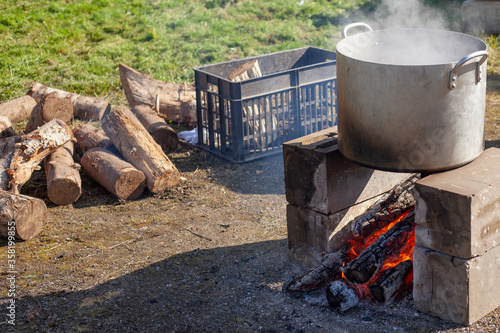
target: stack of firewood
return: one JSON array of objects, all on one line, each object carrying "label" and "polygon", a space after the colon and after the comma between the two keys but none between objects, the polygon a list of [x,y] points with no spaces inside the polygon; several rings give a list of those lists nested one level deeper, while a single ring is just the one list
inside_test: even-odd
[{"label": "stack of firewood", "polygon": [[[84,96],[48,87],[38,83],[33,84],[27,95],[4,103],[0,107],[0,235],[12,236],[14,225],[16,239],[28,240],[38,236],[46,222],[47,208],[43,200],[20,194],[22,187],[43,161],[47,185],[47,196],[52,203],[59,205],[73,204],[82,194],[80,172],[81,168],[92,178],[119,199],[135,200],[147,189],[152,193],[160,193],[178,184],[181,174],[166,155],[177,147],[179,141],[176,133],[166,121],[182,121],[181,108],[193,113],[192,103],[194,91],[186,90],[184,86],[152,79],[124,65],[120,65],[120,76],[131,110],[124,106],[114,108],[107,102],[97,98]],[[11,125],[29,118],[24,134],[17,135]],[[83,153],[79,165],[73,160],[76,143]],[[67,125],[75,118],[83,121],[71,130]],[[99,122],[102,129],[92,126],[91,122]]]}]

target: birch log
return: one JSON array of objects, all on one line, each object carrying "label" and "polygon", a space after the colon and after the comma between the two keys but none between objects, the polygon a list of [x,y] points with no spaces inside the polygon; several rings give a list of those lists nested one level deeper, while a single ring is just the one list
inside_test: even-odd
[{"label": "birch log", "polygon": [[47,217],[47,208],[44,202],[39,199],[27,196],[0,190],[0,235],[5,236],[13,236],[18,239],[25,240],[29,240],[39,235],[46,223]]},{"label": "birch log", "polygon": [[45,86],[39,83],[35,82],[27,94],[39,101],[46,95],[52,93],[56,93],[56,96],[60,98],[69,98],[74,106],[74,116],[79,119],[91,121],[91,120],[98,121],[100,120],[105,112],[110,109],[110,104],[103,100],[92,97],[84,96]]},{"label": "birch log", "polygon": [[68,141],[67,143],[61,146],[51,153],[45,160],[45,171],[47,183],[47,193],[49,198],[54,204],[61,205],[67,205],[76,202],[82,193],[81,188],[80,165],[75,163],[73,159],[74,145],[74,141]]},{"label": "birch log", "polygon": [[2,158],[9,161],[9,165],[0,165],[0,168],[6,168],[7,177],[2,177],[2,183],[0,183],[0,189],[13,191],[15,193],[19,193],[19,189],[25,182],[29,180],[34,170],[38,168],[41,161],[48,155],[57,148],[72,139],[72,134],[70,130],[62,120],[54,119],[31,133],[23,135],[19,137],[14,137],[18,142],[14,144],[14,149]]},{"label": "birch log", "polygon": [[30,96],[26,95],[0,104],[0,115],[7,117],[11,122],[15,123],[29,118],[31,114],[33,109],[37,104],[36,100]]},{"label": "birch log", "polygon": [[178,143],[178,137],[176,132],[150,107],[146,105],[137,105],[132,108],[132,111],[137,118],[146,129],[148,132],[161,147],[166,154],[172,151],[177,147]]},{"label": "birch log", "polygon": [[171,187],[177,185],[180,179],[180,174],[174,165],[165,154],[161,148],[146,130],[135,118],[131,111],[124,107],[112,110],[104,116],[101,122],[103,129],[115,146],[125,159],[145,174],[147,187],[153,193],[160,193]]}]

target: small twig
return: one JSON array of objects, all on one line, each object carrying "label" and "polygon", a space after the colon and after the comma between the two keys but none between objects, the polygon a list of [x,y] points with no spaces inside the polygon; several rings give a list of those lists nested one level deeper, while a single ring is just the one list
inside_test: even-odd
[{"label": "small twig", "polygon": [[122,242],[114,245],[108,248],[108,250],[112,249],[121,245],[128,243],[132,241],[132,239],[128,239],[128,240]]},{"label": "small twig", "polygon": [[62,245],[61,243],[51,248],[44,250],[44,252],[46,252],[54,249]]}]

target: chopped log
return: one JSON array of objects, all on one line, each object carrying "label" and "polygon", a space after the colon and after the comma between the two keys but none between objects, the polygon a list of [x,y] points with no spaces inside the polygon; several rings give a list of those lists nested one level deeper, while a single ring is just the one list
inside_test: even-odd
[{"label": "chopped log", "polygon": [[0,183],[0,189],[6,190],[10,190],[15,193],[19,193],[20,187],[30,178],[33,171],[38,168],[39,163],[48,155],[57,148],[72,139],[72,134],[70,130],[62,120],[54,119],[31,133],[20,136],[12,151],[7,154],[12,156],[4,156],[5,160],[10,160],[8,165],[0,165],[0,168],[6,168],[7,176],[7,182]]},{"label": "chopped log", "polygon": [[54,204],[61,205],[67,205],[76,202],[82,193],[81,188],[80,165],[75,163],[73,159],[74,145],[74,141],[68,141],[67,143],[61,146],[51,153],[45,160],[45,171],[47,183],[47,193],[49,198]]},{"label": "chopped log", "polygon": [[77,141],[83,153],[84,153],[93,148],[99,147],[103,148],[107,148],[112,146],[113,144],[109,138],[104,132],[103,130],[100,130],[89,124],[80,124],[73,129],[73,134]]},{"label": "chopped log", "polygon": [[[273,143],[273,141],[277,139],[277,120],[274,114],[273,116],[269,101],[264,98],[255,103],[251,102],[246,102],[242,104],[243,115],[245,124],[248,125],[249,133],[246,133],[254,139],[252,141],[257,149],[261,149]],[[239,82],[253,78],[261,77],[262,75],[258,60],[255,59],[243,64],[231,72],[228,77],[230,81]]]},{"label": "chopped log", "polygon": [[181,102],[180,114],[181,120],[181,121],[184,125],[190,129],[194,128],[197,124],[196,102],[196,100],[189,100],[191,101],[187,101]]},{"label": "chopped log", "polygon": [[12,136],[16,135],[15,131],[13,130],[12,125],[9,119],[5,116],[0,115],[0,138],[3,138]]},{"label": "chopped log", "polygon": [[321,264],[291,281],[286,288],[289,292],[309,292],[321,286],[335,278],[338,278],[341,274],[343,265],[348,258],[346,254],[346,249],[342,249],[332,253],[326,254]]},{"label": "chopped log", "polygon": [[124,157],[129,162],[144,173],[146,177],[148,189],[153,193],[159,193],[178,184],[180,177],[180,173],[147,131],[135,118],[131,111],[124,107],[112,110],[104,116],[101,122],[103,129],[118,150]]},{"label": "chopped log", "polygon": [[30,96],[26,95],[0,104],[0,115],[7,117],[11,122],[16,123],[24,120],[30,117],[33,109],[36,106],[37,102],[35,99]]},{"label": "chopped log", "polygon": [[90,121],[99,121],[105,112],[110,109],[110,104],[103,100],[92,97],[83,96],[61,90],[48,87],[36,82],[35,82],[27,94],[39,101],[45,96],[51,93],[56,93],[56,96],[60,98],[69,98],[74,106],[74,117],[80,119]]},{"label": "chopped log", "polygon": [[129,104],[132,108],[138,105],[147,105],[165,116],[168,121],[182,121],[180,116],[181,104],[194,101],[196,100],[194,87],[186,84],[177,84],[158,80],[141,73],[130,67],[123,64],[119,64],[119,73],[123,89]]},{"label": "chopped log", "polygon": [[384,234],[374,243],[368,247],[355,259],[349,262],[344,270],[345,276],[351,281],[357,283],[366,283],[373,277],[388,259],[396,256],[400,253],[401,249],[414,233],[415,225],[414,216],[414,212],[410,212]]},{"label": "chopped log", "polygon": [[33,110],[29,121],[26,126],[25,133],[31,132],[46,123],[54,119],[59,119],[68,124],[72,119],[74,115],[74,107],[69,97],[59,98],[55,92],[44,95],[44,96]]},{"label": "chopped log", "polygon": [[24,195],[16,194],[9,192],[0,190],[0,235],[5,236],[13,236],[18,239],[25,240],[29,240],[39,235],[46,223],[47,217],[47,208],[45,204],[42,200]]},{"label": "chopped log", "polygon": [[387,269],[380,273],[373,283],[368,286],[370,292],[377,301],[387,305],[392,304],[399,291],[403,286],[408,276],[412,270],[412,260],[406,260],[393,267]]},{"label": "chopped log", "polygon": [[81,165],[87,174],[114,195],[123,200],[135,200],[143,193],[146,186],[146,178],[143,172],[138,170],[132,165],[105,148],[97,147],[89,150],[82,156]]},{"label": "chopped log", "polygon": [[384,227],[388,224],[393,221],[399,216],[410,210],[413,210],[416,202],[413,194],[414,184],[421,177],[418,175],[412,175],[401,183],[397,185],[388,193],[375,203],[363,214],[357,217],[352,223],[351,230],[354,236],[358,236],[365,239]]},{"label": "chopped log", "polygon": [[177,134],[151,107],[147,105],[137,105],[132,108],[132,112],[151,135],[154,139],[161,147],[166,154],[174,150],[177,146],[179,140]]},{"label": "chopped log", "polygon": [[333,281],[326,289],[326,298],[331,308],[344,312],[356,306],[359,302],[364,297],[365,293],[363,286],[352,283],[346,279],[342,278],[342,279]]}]

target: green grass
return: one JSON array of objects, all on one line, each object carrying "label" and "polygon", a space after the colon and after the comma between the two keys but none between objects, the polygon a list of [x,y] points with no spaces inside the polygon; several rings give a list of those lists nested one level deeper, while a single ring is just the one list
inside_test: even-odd
[{"label": "green grass", "polygon": [[[192,67],[305,46],[314,46],[333,50],[340,37],[341,28],[349,21],[349,16],[361,11],[370,11],[381,0],[305,0],[301,6],[298,0],[114,0],[72,0],[52,1],[2,0],[0,6],[0,102],[24,95],[34,81],[56,88],[92,96],[106,96],[120,94],[121,88],[117,66],[121,62],[157,79],[175,82],[193,82],[193,72]],[[440,4],[447,1],[434,0],[429,2]]]}]

